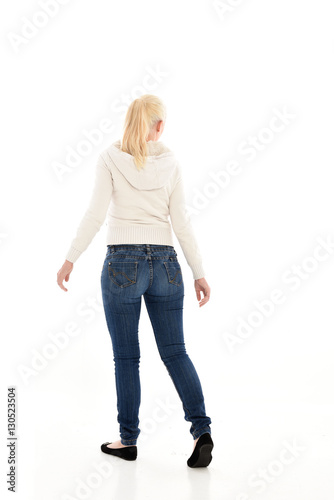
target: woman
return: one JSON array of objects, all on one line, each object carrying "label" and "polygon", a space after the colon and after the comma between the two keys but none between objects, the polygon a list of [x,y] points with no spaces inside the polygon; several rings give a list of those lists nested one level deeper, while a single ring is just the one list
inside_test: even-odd
[{"label": "woman", "polygon": [[139,352],[138,328],[142,294],[150,318],[160,356],[166,367],[182,402],[186,420],[191,422],[190,432],[194,440],[193,451],[187,462],[189,467],[207,467],[212,459],[211,419],[206,415],[203,393],[198,375],[185,349],[183,333],[183,310],[184,286],[182,273],[173,244],[172,234],[168,216],[193,275],[196,295],[200,308],[208,302],[210,295],[210,288],[204,276],[201,257],[186,208],[182,175],[179,164],[173,153],[162,142],[157,142],[163,131],[166,118],[166,110],[162,101],[156,96],[147,94],[133,101],[127,110],[122,141],[118,140],[100,154],[96,167],[95,184],[89,206],[78,228],[76,235],[67,253],[65,262],[57,275],[58,285],[64,290],[63,280],[68,281],[74,263],[88,246],[104,221],[108,211],[107,251],[101,274],[101,286],[105,316],[113,347],[118,417],[121,440],[100,445],[103,452],[128,460],[135,460],[137,456],[137,439],[140,433],[138,416],[140,403]]}]

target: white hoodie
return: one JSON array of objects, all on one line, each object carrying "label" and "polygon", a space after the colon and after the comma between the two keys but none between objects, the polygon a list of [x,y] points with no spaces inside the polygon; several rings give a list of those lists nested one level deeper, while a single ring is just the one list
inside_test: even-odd
[{"label": "white hoodie", "polygon": [[204,277],[204,273],[201,256],[186,207],[184,188],[180,166],[173,152],[168,149],[162,142],[154,141],[148,141],[148,154],[146,163],[143,169],[137,170],[133,156],[121,150],[121,141],[117,140],[101,153],[97,161],[94,187],[89,206],[80,223],[75,237],[66,256],[67,260],[74,263],[88,246],[101,227],[107,214],[107,231],[106,244],[157,244],[174,246],[169,216],[173,230],[179,242],[187,262],[192,271],[194,280]]}]

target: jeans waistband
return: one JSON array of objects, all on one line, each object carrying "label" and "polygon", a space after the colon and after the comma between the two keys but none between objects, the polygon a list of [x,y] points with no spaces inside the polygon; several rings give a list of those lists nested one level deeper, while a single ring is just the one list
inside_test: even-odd
[{"label": "jeans waistband", "polygon": [[110,244],[112,245],[107,245],[109,251],[112,252],[119,250],[136,250],[143,251],[147,253],[150,253],[156,251],[170,251],[175,252],[175,251],[174,247],[169,245],[151,244]]}]

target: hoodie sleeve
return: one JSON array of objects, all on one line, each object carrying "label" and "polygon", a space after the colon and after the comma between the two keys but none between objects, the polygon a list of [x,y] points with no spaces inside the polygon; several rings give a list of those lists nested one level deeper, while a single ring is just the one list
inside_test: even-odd
[{"label": "hoodie sleeve", "polygon": [[74,263],[87,248],[96,234],[100,229],[105,219],[108,208],[111,198],[113,188],[112,177],[111,173],[108,168],[105,161],[100,154],[95,169],[95,178],[94,187],[88,207],[78,227],[75,238],[73,240],[65,258],[69,261]]},{"label": "hoodie sleeve", "polygon": [[194,280],[204,277],[204,270],[202,264],[202,259],[193,229],[191,224],[190,217],[187,211],[183,179],[179,166],[177,166],[177,177],[175,186],[170,196],[169,203],[169,209],[171,222],[173,230],[179,242],[187,262],[192,271]]}]

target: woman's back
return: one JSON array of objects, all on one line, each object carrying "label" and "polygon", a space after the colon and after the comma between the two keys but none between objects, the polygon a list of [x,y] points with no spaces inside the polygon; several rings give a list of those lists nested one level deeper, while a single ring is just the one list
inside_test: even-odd
[{"label": "woman's back", "polygon": [[150,228],[161,229],[161,239],[165,238],[167,228],[167,238],[170,239],[169,228],[169,202],[170,196],[175,186],[179,169],[174,155],[162,142],[148,141],[148,157],[145,167],[139,171],[136,167],[132,156],[120,150],[121,141],[117,141],[103,152],[102,156],[111,175],[113,187],[112,192],[112,202],[109,206],[108,217],[112,219],[110,223],[110,229],[114,226],[133,226],[137,224],[146,229],[143,235],[151,239]]},{"label": "woman's back", "polygon": [[101,153],[96,166],[95,183],[89,206],[78,228],[76,236],[73,240],[66,256],[67,260],[74,263],[80,255],[88,246],[97,232],[101,227],[107,215],[107,227],[106,244],[133,244],[148,243],[174,246],[172,229],[177,237],[188,264],[192,270],[194,280],[204,277],[202,259],[186,207],[181,168],[173,152],[168,149],[163,143],[154,141],[147,141],[148,154],[144,168],[138,170],[134,161],[134,157],[120,149],[121,141],[118,140]]}]

